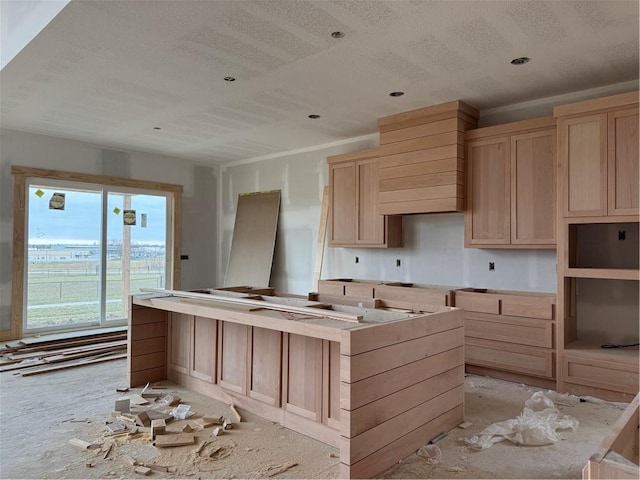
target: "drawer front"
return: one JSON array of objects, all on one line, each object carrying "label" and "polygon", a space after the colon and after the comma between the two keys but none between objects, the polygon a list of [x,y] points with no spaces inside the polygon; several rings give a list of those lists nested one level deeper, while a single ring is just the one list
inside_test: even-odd
[{"label": "drawer front", "polygon": [[499,314],[500,312],[499,296],[493,294],[466,292],[456,292],[455,297],[455,306],[470,311],[485,313]]},{"label": "drawer front", "polygon": [[501,301],[502,305],[501,314],[513,316],[537,318],[550,320],[554,318],[553,298],[542,298],[522,296],[502,296]]},{"label": "drawer front", "polygon": [[345,283],[345,296],[353,296],[368,299],[374,298],[374,284],[358,283]]},{"label": "drawer front", "polygon": [[554,344],[553,333],[553,323],[547,320],[529,319],[506,316],[499,316],[474,312],[465,312],[465,336],[484,339],[531,346],[549,348],[553,348]]},{"label": "drawer front", "polygon": [[340,282],[324,281],[320,280],[317,287],[318,289],[318,293],[322,293],[332,295],[337,295],[341,296],[344,295],[344,284]]},{"label": "drawer front", "polygon": [[564,355],[563,360],[563,381],[571,383],[633,394],[638,392],[639,388],[638,371],[638,366],[626,364],[620,364],[613,362]]},{"label": "drawer front", "polygon": [[401,301],[422,304],[442,306],[449,306],[449,291],[440,291],[435,289],[412,287],[404,287],[384,285],[380,285],[375,288],[375,297],[384,300]]},{"label": "drawer front", "polygon": [[515,345],[501,342],[495,342],[472,338],[465,338],[465,364],[493,368],[523,374],[554,379],[554,356],[552,350]]}]

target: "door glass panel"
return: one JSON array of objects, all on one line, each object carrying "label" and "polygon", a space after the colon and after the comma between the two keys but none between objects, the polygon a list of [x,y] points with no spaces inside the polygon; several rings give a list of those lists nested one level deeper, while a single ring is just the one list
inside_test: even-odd
[{"label": "door glass panel", "polygon": [[26,308],[25,328],[29,330],[64,328],[70,326],[96,323],[100,321],[100,280],[102,191],[82,188],[60,188],[30,184],[28,191],[27,210],[28,239],[25,298]]},{"label": "door glass panel", "polygon": [[112,321],[128,318],[128,295],[140,293],[140,288],[164,288],[166,283],[167,265],[166,257],[167,207],[167,200],[166,196],[134,193],[109,192],[107,203],[107,230],[106,289],[105,320]]}]

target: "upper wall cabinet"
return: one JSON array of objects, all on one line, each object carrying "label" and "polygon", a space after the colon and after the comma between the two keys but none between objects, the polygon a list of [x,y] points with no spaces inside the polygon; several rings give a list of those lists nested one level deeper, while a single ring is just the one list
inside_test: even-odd
[{"label": "upper wall cabinet", "polygon": [[378,183],[379,177],[377,148],[358,152],[328,157],[327,161],[329,165],[330,221],[329,246],[386,247],[402,247],[402,216],[383,216],[378,211]]},{"label": "upper wall cabinet", "polygon": [[634,215],[639,213],[638,92],[609,97],[556,107],[554,113],[558,120],[558,151],[561,176],[560,186],[561,202],[564,217]]},{"label": "upper wall cabinet", "polygon": [[377,119],[380,135],[379,162],[379,205],[380,213],[390,215],[464,211],[464,132],[477,126],[478,111],[460,101],[455,101]]},{"label": "upper wall cabinet", "polygon": [[465,225],[465,246],[484,248],[555,248],[555,118],[547,117],[466,131],[467,171]]}]

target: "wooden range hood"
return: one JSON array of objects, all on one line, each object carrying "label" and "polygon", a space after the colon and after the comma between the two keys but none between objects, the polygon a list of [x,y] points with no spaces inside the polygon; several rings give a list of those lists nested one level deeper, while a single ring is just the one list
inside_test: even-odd
[{"label": "wooden range hood", "polygon": [[379,158],[378,209],[381,215],[393,215],[447,212],[461,212],[465,209],[464,132],[477,127],[479,111],[459,100],[384,117],[377,119],[380,136]]}]

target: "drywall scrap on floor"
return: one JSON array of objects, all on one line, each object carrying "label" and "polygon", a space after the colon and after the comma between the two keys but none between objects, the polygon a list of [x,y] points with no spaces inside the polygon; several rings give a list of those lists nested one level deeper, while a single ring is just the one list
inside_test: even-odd
[{"label": "drywall scrap on floor", "polygon": [[225,277],[224,286],[269,286],[275,245],[281,194],[280,189],[268,192],[244,194],[239,195],[229,261]]}]

